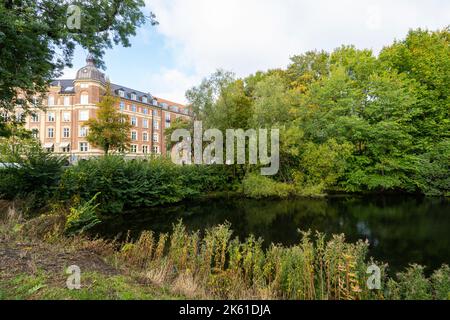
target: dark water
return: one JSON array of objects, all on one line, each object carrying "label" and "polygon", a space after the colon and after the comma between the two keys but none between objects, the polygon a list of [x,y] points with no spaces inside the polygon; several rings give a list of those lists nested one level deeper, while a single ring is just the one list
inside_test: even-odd
[{"label": "dark water", "polygon": [[171,207],[147,209],[137,213],[127,214],[103,225],[99,231],[104,235],[112,236],[123,235],[129,230],[134,237],[144,230],[152,230],[158,232],[167,232],[171,230],[171,225],[181,218],[190,230],[201,230],[228,221],[232,224],[233,233],[242,239],[251,234],[262,237],[266,246],[273,242],[288,245],[298,242],[300,238],[298,230],[317,230],[330,235],[334,233],[344,233],[349,241],[355,241],[359,239],[368,239],[370,244],[369,255],[380,261],[387,262],[391,272],[399,271],[411,263],[426,265],[428,270],[436,269],[443,263],[450,264],[450,200],[394,196],[358,197],[340,196],[323,199],[265,200],[231,199],[209,200],[191,202]]}]

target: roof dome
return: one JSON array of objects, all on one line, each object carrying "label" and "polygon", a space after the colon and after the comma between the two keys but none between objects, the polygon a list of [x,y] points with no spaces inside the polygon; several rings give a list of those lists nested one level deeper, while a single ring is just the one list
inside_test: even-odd
[{"label": "roof dome", "polygon": [[78,70],[76,76],[76,80],[91,80],[98,81],[104,84],[106,82],[104,73],[97,69],[95,65],[95,61],[92,55],[90,54],[86,57],[86,61],[87,65],[84,67]]}]

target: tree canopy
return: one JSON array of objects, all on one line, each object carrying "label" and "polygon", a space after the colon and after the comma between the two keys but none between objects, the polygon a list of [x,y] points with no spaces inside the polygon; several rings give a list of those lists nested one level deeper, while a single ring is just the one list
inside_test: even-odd
[{"label": "tree canopy", "polygon": [[280,172],[274,179],[294,184],[305,193],[327,191],[395,191],[418,192],[435,195],[450,194],[450,124],[449,109],[450,67],[449,28],[437,31],[411,30],[405,39],[386,47],[376,56],[369,50],[359,50],[352,46],[343,46],[331,52],[313,51],[294,56],[286,70],[270,70],[266,72],[259,72],[244,79],[237,79],[230,73],[219,71],[186,93],[198,119],[203,120],[203,128],[280,128]]},{"label": "tree canopy", "polygon": [[[100,0],[96,1],[86,0],[69,1],[51,0],[2,0],[0,4],[0,109],[13,111],[16,106],[20,106],[27,110],[31,106],[40,106],[40,97],[44,95],[51,80],[61,75],[63,68],[72,66],[71,62],[75,48],[78,45],[87,50],[93,55],[100,67],[105,67],[102,58],[105,50],[115,45],[130,46],[129,38],[136,34],[136,29],[148,20],[152,25],[157,23],[154,14],[146,17],[142,10],[145,4],[143,0]],[[79,26],[72,23],[76,13],[80,13]],[[0,133],[5,125],[5,120],[0,119]],[[73,9],[75,4],[80,11]]]},{"label": "tree canopy", "polygon": [[117,106],[120,99],[112,94],[110,83],[106,83],[106,92],[99,103],[97,104],[96,117],[89,120],[84,124],[90,128],[87,137],[88,142],[95,146],[101,148],[107,155],[110,150],[126,150],[128,147],[130,139],[130,133],[131,125],[128,116],[119,112]]}]

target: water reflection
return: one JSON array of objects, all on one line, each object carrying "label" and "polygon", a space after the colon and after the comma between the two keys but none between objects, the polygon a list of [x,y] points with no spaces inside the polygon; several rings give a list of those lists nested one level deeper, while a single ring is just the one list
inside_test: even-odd
[{"label": "water reflection", "polygon": [[450,263],[450,201],[443,199],[436,199],[392,196],[366,197],[355,197],[342,196],[323,199],[269,200],[229,199],[190,202],[171,207],[147,209],[138,213],[126,214],[102,226],[99,232],[113,236],[124,233],[129,229],[134,237],[144,230],[150,229],[159,232],[170,231],[171,225],[181,218],[190,230],[201,230],[227,221],[231,223],[235,235],[244,238],[250,234],[262,237],[266,246],[273,242],[288,245],[298,242],[300,238],[297,230],[317,230],[330,235],[334,233],[344,233],[349,241],[355,241],[359,239],[368,239],[370,243],[370,253],[375,259],[389,263],[391,271],[395,272],[413,262],[426,265],[431,269],[438,267],[443,263]]}]

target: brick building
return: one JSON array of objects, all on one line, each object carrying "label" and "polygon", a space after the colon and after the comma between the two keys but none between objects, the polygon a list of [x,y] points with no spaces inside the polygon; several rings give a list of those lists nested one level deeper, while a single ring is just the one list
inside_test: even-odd
[{"label": "brick building", "polygon": [[[39,138],[44,147],[56,153],[66,153],[70,155],[72,161],[103,154],[102,150],[96,149],[87,142],[86,138],[89,128],[84,125],[85,121],[96,116],[96,105],[100,100],[105,91],[106,78],[104,74],[96,68],[92,56],[86,59],[87,65],[77,71],[76,79],[66,80],[56,80],[52,82],[45,103],[46,111],[37,111],[34,115],[27,117],[25,127],[33,132],[36,138]],[[153,96],[149,93],[146,93],[113,83],[110,84],[113,92],[120,100],[117,107],[121,112],[128,115],[132,125],[130,133],[131,142],[127,157],[137,158],[150,154],[167,154],[164,138],[164,130],[178,117],[189,118],[191,114],[190,110],[184,105]]]}]

